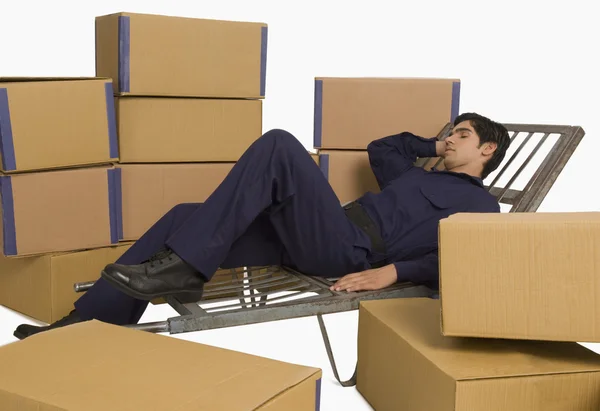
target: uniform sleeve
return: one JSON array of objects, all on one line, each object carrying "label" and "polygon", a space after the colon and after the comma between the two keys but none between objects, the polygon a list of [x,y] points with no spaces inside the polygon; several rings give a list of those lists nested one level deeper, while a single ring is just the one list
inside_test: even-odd
[{"label": "uniform sleeve", "polygon": [[417,136],[411,133],[406,132],[386,137],[371,142],[367,147],[370,164],[379,186],[382,189],[394,180],[414,166],[414,162],[420,157],[436,157],[436,139],[429,139]]},{"label": "uniform sleeve", "polygon": [[430,284],[439,284],[439,271],[438,254],[437,250],[429,253],[418,259],[413,260],[399,261],[394,263],[397,274],[397,282],[411,282],[417,284],[429,283]]},{"label": "uniform sleeve", "polygon": [[[438,250],[436,250],[424,255],[424,256],[413,260],[399,261],[393,263],[396,269],[397,277],[397,282],[411,282],[417,284],[439,284],[439,263]],[[491,197],[470,206],[468,212],[485,213],[495,213],[500,212],[500,204]]]},{"label": "uniform sleeve", "polygon": [[477,213],[497,213],[501,212],[500,203],[492,196],[486,196],[486,198],[480,201],[474,202],[469,208],[466,212]]}]

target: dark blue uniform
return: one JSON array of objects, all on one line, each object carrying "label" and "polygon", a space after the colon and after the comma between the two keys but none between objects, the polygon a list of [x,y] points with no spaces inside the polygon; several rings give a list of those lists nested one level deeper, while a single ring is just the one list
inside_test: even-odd
[{"label": "dark blue uniform", "polygon": [[411,281],[417,283],[425,283],[435,288],[438,286],[438,221],[458,212],[500,212],[500,207],[495,197],[485,190],[481,179],[466,174],[443,171],[426,172],[423,168],[412,165],[418,157],[436,157],[435,140],[422,138],[409,133],[403,133],[371,142],[367,148],[372,169],[382,192],[376,194],[367,193],[358,200],[379,226],[387,249],[385,259],[388,264],[394,263],[398,274],[398,281]]},{"label": "dark blue uniform", "polygon": [[[358,200],[380,228],[387,250],[384,256],[372,251],[370,237],[348,219],[337,197],[317,165],[297,139],[283,130],[272,130],[254,142],[241,157],[221,184],[204,203],[181,204],[169,211],[120,257],[118,264],[139,264],[166,245],[209,280],[218,269],[262,265],[287,265],[309,275],[334,277],[369,269],[376,262],[395,263],[399,280],[409,280],[418,283],[435,283],[437,279],[437,225],[439,220],[453,213],[465,211],[496,212],[500,209],[494,198],[483,189],[481,180],[464,175],[448,172],[428,172],[413,166],[416,157],[435,156],[435,142],[406,133],[381,139],[370,144],[368,150],[373,171],[382,189],[378,194],[369,193]],[[93,318],[115,324],[137,323],[149,303],[125,295],[101,279],[74,304],[82,319]]]}]

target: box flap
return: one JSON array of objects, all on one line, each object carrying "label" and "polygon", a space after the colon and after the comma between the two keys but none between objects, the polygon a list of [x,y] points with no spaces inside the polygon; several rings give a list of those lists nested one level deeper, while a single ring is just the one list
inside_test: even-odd
[{"label": "box flap", "polygon": [[33,77],[5,76],[0,78],[0,83],[21,82],[33,82],[56,81],[65,81],[94,80],[111,81],[111,79],[106,77],[37,77]]},{"label": "box flap", "polygon": [[0,391],[68,410],[102,411],[115,409],[124,410],[175,410],[181,411],[202,410],[228,410],[255,409],[280,393],[321,372],[319,369],[285,363],[242,353],[98,322],[90,321],[46,332],[0,348]]},{"label": "box flap", "polygon": [[95,18],[100,18],[112,16],[147,17],[158,17],[162,19],[166,18],[169,19],[190,20],[199,21],[217,22],[224,23],[249,24],[247,25],[258,25],[268,27],[267,23],[259,21],[247,21],[220,19],[213,19],[194,17],[188,17],[176,15],[172,15],[152,13],[119,12],[101,16]]},{"label": "box flap", "polygon": [[445,78],[423,77],[315,77],[315,80],[321,80],[331,82],[329,81],[336,82],[334,81],[345,82],[353,81],[360,82],[370,81],[377,82],[402,81],[408,81],[406,82],[415,81],[424,82],[428,81],[435,82],[460,82],[460,79],[456,78]]},{"label": "box flap", "polygon": [[438,300],[423,298],[412,298],[361,302],[361,306],[389,327],[404,340],[449,376],[459,380],[557,374],[600,371],[600,356],[576,343],[508,340],[449,337],[444,337],[440,331],[440,304]]},{"label": "box flap", "polygon": [[441,220],[439,224],[448,224],[456,222],[463,224],[468,223],[483,224],[487,223],[497,225],[499,222],[507,224],[521,224],[522,222],[533,223],[538,222],[544,224],[549,223],[575,223],[600,222],[600,212],[543,212],[529,213],[525,212],[523,213],[458,213]]}]

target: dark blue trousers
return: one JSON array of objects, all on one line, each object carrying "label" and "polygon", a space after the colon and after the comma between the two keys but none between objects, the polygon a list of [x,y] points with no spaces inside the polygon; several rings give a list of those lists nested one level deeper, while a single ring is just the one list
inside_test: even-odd
[{"label": "dark blue trousers", "polygon": [[[336,195],[319,168],[299,141],[292,135],[282,130],[272,130],[255,141],[240,158],[224,180],[204,203],[180,204],[173,208],[158,221],[116,261],[121,264],[140,264],[166,245],[170,248],[209,281],[218,269],[263,265],[285,265],[309,275],[328,277],[340,276],[370,268],[370,239],[348,219]],[[131,298],[100,279],[74,305],[82,318],[98,320],[119,325],[138,323],[149,302]]]}]

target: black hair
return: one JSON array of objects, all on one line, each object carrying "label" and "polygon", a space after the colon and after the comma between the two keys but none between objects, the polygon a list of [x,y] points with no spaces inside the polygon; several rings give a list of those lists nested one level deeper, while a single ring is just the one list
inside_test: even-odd
[{"label": "black hair", "polygon": [[492,156],[485,164],[482,173],[482,179],[484,179],[492,172],[497,169],[502,162],[511,143],[508,131],[505,126],[488,118],[476,113],[463,113],[456,118],[453,125],[456,126],[462,122],[469,121],[471,125],[479,136],[480,140],[479,146],[489,142],[495,143],[497,147]]}]

